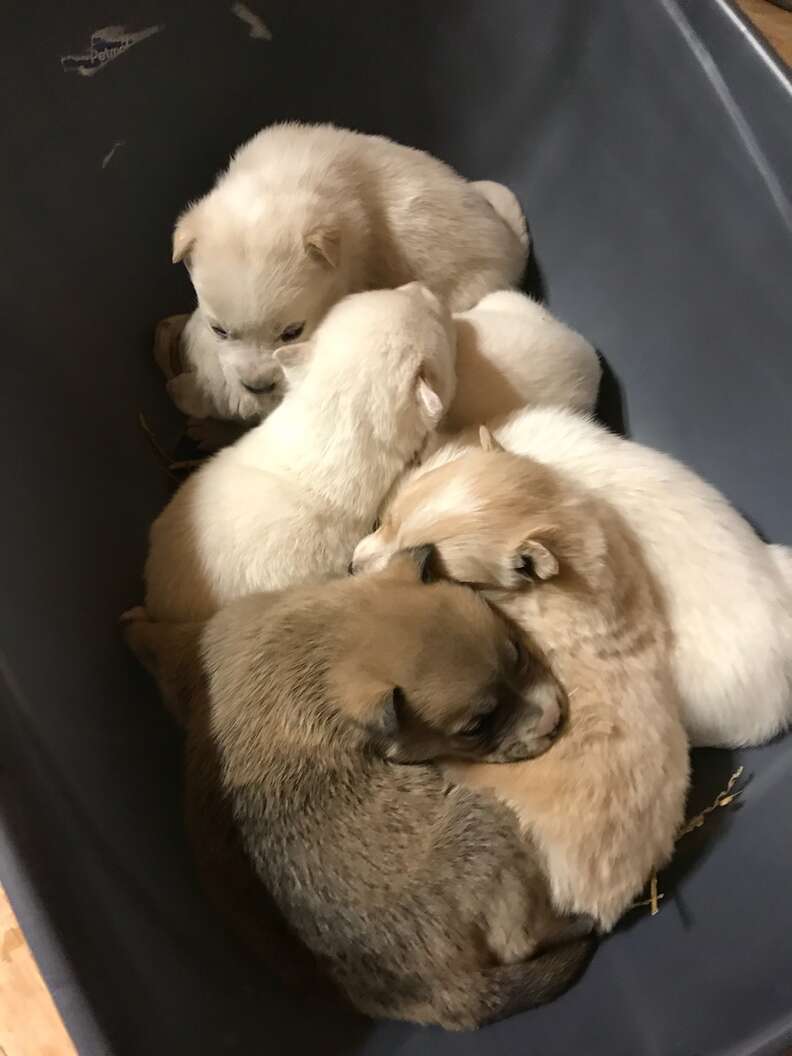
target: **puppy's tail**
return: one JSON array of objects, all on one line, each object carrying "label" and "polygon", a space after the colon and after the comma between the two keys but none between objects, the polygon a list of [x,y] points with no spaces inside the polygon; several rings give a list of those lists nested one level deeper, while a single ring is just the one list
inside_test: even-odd
[{"label": "puppy's tail", "polygon": [[450,1030],[470,1030],[536,1007],[556,998],[575,982],[590,959],[596,943],[594,937],[588,936],[550,948],[526,961],[484,969],[474,975],[448,981],[441,991],[434,995],[431,1013],[422,1021],[436,1023]]},{"label": "puppy's tail", "polygon": [[491,990],[491,1004],[482,1024],[496,1021],[551,1001],[559,996],[577,980],[590,960],[596,944],[594,938],[588,937],[546,950],[527,961],[491,969],[486,973]]},{"label": "puppy's tail", "polygon": [[516,236],[526,254],[530,247],[530,238],[524,213],[515,194],[505,185],[492,181],[477,181],[472,184],[484,197]]}]

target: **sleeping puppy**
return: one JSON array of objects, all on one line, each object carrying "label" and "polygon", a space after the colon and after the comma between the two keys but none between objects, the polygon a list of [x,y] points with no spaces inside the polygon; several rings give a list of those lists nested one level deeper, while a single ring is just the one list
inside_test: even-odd
[{"label": "sleeping puppy", "polygon": [[[602,369],[594,348],[581,336],[553,316],[540,304],[518,291],[503,290],[485,296],[472,310],[454,315],[457,350],[457,392],[439,428],[448,434],[525,406],[552,405],[587,411],[594,408]],[[198,312],[189,317],[171,317],[160,322],[155,341],[155,354],[167,376],[174,359],[186,358],[185,371],[168,382],[168,391],[182,412],[205,421],[191,423],[188,431],[208,450],[236,439],[232,431],[246,428],[266,417],[283,398],[287,381],[282,375],[271,390],[254,396],[241,389],[217,352],[218,339],[202,325]]]},{"label": "sleeping puppy", "polygon": [[[792,725],[792,548],[766,544],[720,492],[684,464],[661,452],[613,434],[590,418],[559,408],[527,408],[491,425],[497,441],[508,451],[546,464],[612,505],[641,544],[648,567],[661,587],[672,634],[672,664],[684,725],[693,746],[734,747],[762,744]],[[422,474],[480,445],[473,431],[447,443],[413,473]]]},{"label": "sleeping puppy", "polygon": [[471,452],[404,485],[386,510],[380,530],[357,547],[354,568],[378,567],[393,549],[435,541],[439,571],[454,580],[475,585],[541,646],[570,697],[569,726],[554,748],[535,762],[496,767],[455,762],[447,768],[454,780],[492,791],[516,810],[522,826],[542,855],[558,911],[591,914],[602,931],[610,930],[655,870],[669,859],[683,815],[688,779],[688,752],[671,671],[670,632],[659,590],[646,565],[639,542],[611,506],[540,463],[495,450],[486,429],[481,432],[488,451]]},{"label": "sleeping puppy", "polygon": [[592,411],[596,402],[601,375],[601,366],[595,350],[588,341],[555,317],[543,306],[524,294],[513,290],[502,290],[485,296],[472,310],[454,315],[457,338],[457,386],[454,399],[440,427],[443,432],[452,433],[527,406],[560,406],[583,411]]},{"label": "sleeping puppy", "polygon": [[453,394],[455,347],[450,315],[430,291],[416,283],[400,288],[351,295],[335,306],[320,325],[312,355],[301,342],[281,350],[278,361],[298,381],[275,412],[236,443],[207,462],[185,482],[152,526],[145,572],[146,606],[151,619],[180,621],[206,618],[226,603],[243,595],[345,574],[356,542],[369,530],[389,489],[429,442]]},{"label": "sleeping puppy", "polygon": [[[141,619],[142,609],[128,614],[124,629],[130,646],[157,678],[187,726],[191,755],[197,739],[210,738],[218,762],[214,771],[255,874],[274,899],[287,924],[357,1008],[367,1014],[464,1030],[552,999],[573,981],[588,957],[590,921],[562,919],[552,908],[546,882],[530,843],[521,839],[513,813],[489,796],[450,786],[432,762],[440,755],[494,761],[530,758],[549,747],[558,730],[565,697],[536,646],[471,590],[450,583],[426,583],[430,549],[395,555],[380,574],[245,598],[221,611],[206,625],[153,624]],[[188,801],[201,797],[206,771],[188,771]],[[203,693],[209,720],[196,723],[195,703]],[[197,846],[199,860],[206,860],[207,848]]]},{"label": "sleeping puppy", "polygon": [[456,312],[470,308],[487,293],[517,283],[524,269],[529,243],[520,207],[510,190],[493,183],[470,184],[437,158],[381,137],[364,135],[327,125],[289,123],[267,127],[239,149],[211,191],[181,214],[173,235],[173,260],[187,263],[198,300],[198,309],[186,329],[189,370],[169,383],[169,391],[180,409],[187,415],[250,418],[267,412],[282,380],[272,352],[280,346],[309,337],[331,306],[349,293],[421,281]]}]

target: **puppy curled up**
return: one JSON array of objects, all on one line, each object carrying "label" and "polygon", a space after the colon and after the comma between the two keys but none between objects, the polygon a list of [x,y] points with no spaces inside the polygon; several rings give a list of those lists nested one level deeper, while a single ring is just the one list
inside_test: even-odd
[{"label": "puppy curled up", "polygon": [[[439,428],[448,434],[527,406],[555,405],[585,411],[594,409],[602,370],[596,353],[591,344],[530,297],[513,290],[502,290],[485,296],[474,308],[453,316],[457,347],[457,390]],[[170,383],[169,391],[180,410],[191,416],[236,419],[225,428],[251,426],[271,412],[285,394],[288,379],[280,372],[274,374],[271,387],[264,393],[244,396],[244,412],[229,394],[236,391],[233,383],[229,389],[221,368],[222,350],[218,349],[219,339],[202,324],[198,312],[189,318],[170,317],[160,323],[155,340],[158,357],[167,365],[173,357],[186,360],[184,373]],[[219,431],[219,423],[192,424],[207,449]],[[182,386],[190,394],[182,401]]]},{"label": "puppy curled up", "polygon": [[526,833],[542,856],[558,911],[590,914],[603,932],[610,930],[655,870],[668,861],[683,817],[688,778],[688,751],[672,675],[670,632],[660,593],[633,533],[610,505],[546,466],[496,450],[486,429],[481,432],[488,451],[471,452],[405,482],[386,509],[380,530],[357,547],[355,570],[380,567],[393,549],[435,541],[439,570],[452,579],[476,585],[542,648],[569,695],[569,727],[549,752],[532,762],[497,767],[454,760],[446,770],[456,781],[491,790],[515,810]]},{"label": "puppy curled up", "polygon": [[[491,424],[494,436],[507,451],[534,459],[558,471],[612,505],[641,544],[645,560],[661,591],[671,631],[673,671],[685,728],[693,746],[732,747],[762,744],[792,725],[792,548],[766,544],[720,492],[688,467],[664,453],[613,434],[589,418],[558,407],[527,408]],[[444,445],[418,472],[454,459],[479,444],[472,431]]]},{"label": "puppy curled up", "polygon": [[200,468],[182,486],[152,527],[146,569],[146,607],[153,620],[202,620],[235,597],[345,573],[357,541],[369,530],[390,487],[426,445],[453,396],[455,344],[450,315],[427,288],[413,283],[399,289],[355,294],[336,305],[321,325],[310,351],[303,343],[283,349],[282,366],[299,379],[280,406],[263,423]]},{"label": "puppy curled up", "polygon": [[[536,646],[471,590],[450,583],[424,583],[431,553],[426,549],[396,555],[379,574],[240,599],[191,633],[200,637],[211,735],[220,759],[221,780],[247,855],[291,928],[357,1008],[370,1015],[468,1029],[550,1000],[572,983],[590,954],[590,922],[561,917],[552,907],[546,881],[529,841],[521,838],[514,814],[488,795],[449,785],[433,762],[440,756],[499,761],[528,758],[545,751],[557,733],[565,696]],[[163,684],[164,695],[185,704],[195,692],[195,666],[185,661],[191,631],[135,618],[125,624],[129,645]],[[181,711],[192,737],[189,706]]]},{"label": "puppy curled up", "polygon": [[186,414],[249,418],[270,407],[280,372],[272,352],[283,344],[309,337],[333,305],[350,293],[419,281],[431,288],[454,312],[468,309],[487,293],[518,283],[524,269],[529,244],[523,216],[513,193],[489,181],[471,185],[437,158],[378,136],[370,136],[327,125],[289,123],[266,127],[238,150],[212,190],[182,213],[173,232],[173,260],[187,263],[199,303],[186,333],[193,367],[168,383],[173,398]]}]

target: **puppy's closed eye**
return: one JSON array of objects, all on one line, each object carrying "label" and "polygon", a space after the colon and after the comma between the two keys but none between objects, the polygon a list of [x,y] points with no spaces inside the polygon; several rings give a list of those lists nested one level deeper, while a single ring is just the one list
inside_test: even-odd
[{"label": "puppy's closed eye", "polygon": [[491,718],[491,713],[485,713],[485,714],[477,716],[459,730],[457,735],[466,738],[473,738],[481,735],[486,729]]},{"label": "puppy's closed eye", "polygon": [[516,638],[509,639],[509,653],[514,667],[517,668],[521,666],[525,658],[525,651],[522,643]]},{"label": "puppy's closed eye", "polygon": [[305,322],[292,323],[285,327],[278,336],[278,340],[287,343],[297,340],[302,334],[305,326]]}]

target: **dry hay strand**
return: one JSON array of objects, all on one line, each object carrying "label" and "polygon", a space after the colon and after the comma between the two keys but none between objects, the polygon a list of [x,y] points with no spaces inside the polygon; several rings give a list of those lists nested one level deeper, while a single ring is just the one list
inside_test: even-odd
[{"label": "dry hay strand", "polygon": [[734,789],[744,771],[744,767],[740,766],[730,777],[725,788],[717,795],[712,803],[697,815],[687,821],[678,833],[677,841],[688,834],[704,825],[707,817],[716,810],[730,805],[742,794],[745,786]]},{"label": "dry hay strand", "polygon": [[172,480],[180,483],[182,478],[179,473],[183,474],[189,472],[203,463],[204,459],[194,459],[176,460],[164,450],[142,412],[139,412],[138,420],[140,427],[146,436],[155,456]]},{"label": "dry hay strand", "polygon": [[[706,807],[698,814],[689,819],[680,829],[677,835],[675,843],[679,842],[685,836],[702,827],[713,812],[731,805],[743,793],[745,785],[739,788],[735,787],[744,772],[744,767],[740,766],[730,777],[725,788],[720,791],[710,805]],[[655,916],[659,911],[659,902],[665,898],[664,894],[658,891],[658,880],[657,873],[653,869],[649,882],[649,897],[638,901],[634,902],[630,908],[649,907],[651,916]]]}]

